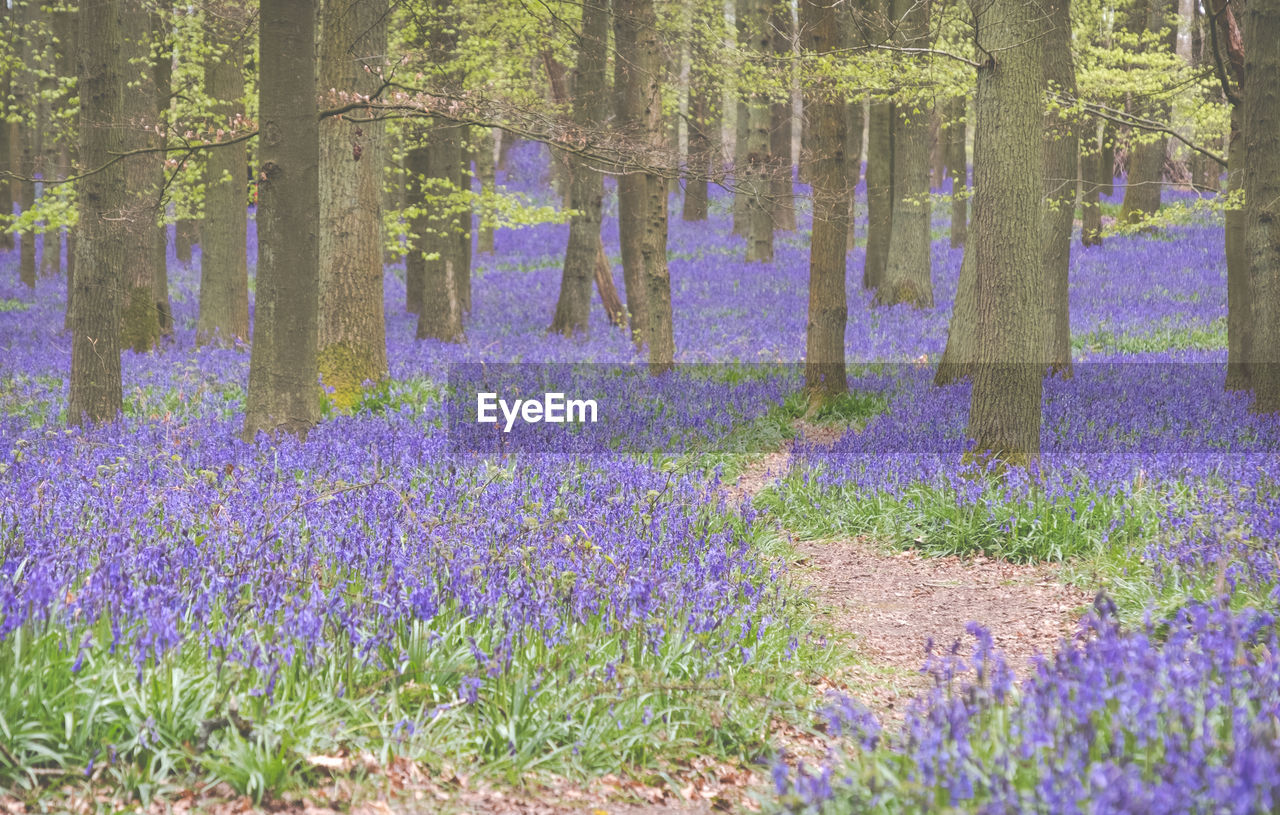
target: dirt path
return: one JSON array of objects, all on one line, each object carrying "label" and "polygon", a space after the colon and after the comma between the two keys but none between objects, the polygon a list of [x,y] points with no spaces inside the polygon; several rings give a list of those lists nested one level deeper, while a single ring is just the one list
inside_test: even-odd
[{"label": "dirt path", "polygon": [[[1081,609],[1090,601],[1087,595],[1058,581],[1056,565],[1020,565],[984,558],[930,558],[913,551],[890,551],[866,538],[797,542],[798,560],[793,575],[800,587],[809,589],[834,632],[849,638],[854,649],[866,658],[866,665],[850,666],[846,678],[853,693],[876,712],[895,720],[901,717],[905,702],[921,690],[927,680],[919,674],[928,640],[945,649],[959,638],[966,652],[972,641],[964,629],[971,620],[985,624],[1013,669],[1022,675],[1034,652],[1051,653],[1062,638],[1074,634]],[[734,502],[753,497],[788,471],[791,444],[782,450],[766,455],[749,467],[727,492]],[[809,442],[831,442],[837,435],[831,429],[799,425]]]}]

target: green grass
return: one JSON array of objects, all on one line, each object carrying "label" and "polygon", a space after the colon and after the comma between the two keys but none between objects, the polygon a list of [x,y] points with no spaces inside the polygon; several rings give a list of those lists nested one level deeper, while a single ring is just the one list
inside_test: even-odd
[{"label": "green grass", "polygon": [[1227,323],[1224,317],[1205,327],[1189,328],[1159,328],[1152,332],[1141,335],[1118,334],[1111,330],[1099,329],[1086,335],[1078,335],[1072,338],[1073,351],[1140,353],[1176,350],[1221,350],[1227,348]]}]

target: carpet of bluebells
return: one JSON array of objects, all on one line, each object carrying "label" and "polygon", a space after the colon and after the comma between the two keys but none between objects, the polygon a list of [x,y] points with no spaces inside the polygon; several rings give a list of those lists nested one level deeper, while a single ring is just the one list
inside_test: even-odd
[{"label": "carpet of bluebells", "polygon": [[[32,293],[17,282],[17,252],[0,255],[0,789],[33,790],[66,775],[119,786],[144,799],[212,777],[259,798],[314,780],[308,756],[358,752],[478,766],[513,779],[532,771],[589,776],[706,752],[768,764],[770,721],[812,721],[831,743],[820,767],[774,762],[775,805],[794,810],[1129,812],[1264,811],[1280,806],[1280,591],[1280,422],[1250,413],[1247,395],[1223,392],[1226,296],[1221,223],[1196,223],[1073,252],[1071,303],[1076,376],[1045,383],[1044,457],[1035,470],[980,473],[963,464],[968,385],[932,387],[930,365],[942,351],[962,250],[948,248],[939,206],[933,254],[936,309],[876,308],[859,286],[862,248],[850,252],[849,379],[865,410],[834,445],[799,444],[790,471],[750,506],[730,507],[719,488],[722,461],[707,452],[764,438],[795,408],[806,321],[806,234],[779,234],[774,262],[746,264],[721,193],[708,223],[671,222],[670,252],[678,370],[659,378],[627,379],[643,358],[597,308],[588,338],[548,337],[568,227],[555,223],[497,232],[495,254],[479,256],[465,343],[418,341],[404,303],[403,266],[386,270],[390,382],[369,389],[352,410],[333,407],[306,440],[240,441],[248,349],[194,347],[199,254],[188,267],[170,257],[175,334],[154,354],[124,353],[125,417],[109,427],[65,429],[68,352],[62,281],[42,280]],[[853,698],[810,699],[804,677],[838,658],[787,586],[782,528],[813,536],[859,533],[926,550],[1077,563],[1089,588],[1105,588],[1076,640],[1041,658],[1019,684],[977,620],[971,645],[942,643],[923,660],[934,687],[914,702],[901,729],[879,722]],[[539,436],[529,449],[495,449],[450,431],[458,371],[507,362],[528,389],[552,376],[633,406],[596,434]],[[516,152],[502,182],[531,199],[546,195],[545,154],[530,146]],[[605,246],[617,256],[617,220],[607,220]]]}]

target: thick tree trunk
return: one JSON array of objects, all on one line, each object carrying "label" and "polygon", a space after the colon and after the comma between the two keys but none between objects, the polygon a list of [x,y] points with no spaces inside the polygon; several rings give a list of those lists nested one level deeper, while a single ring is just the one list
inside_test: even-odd
[{"label": "thick tree trunk", "polygon": [[259,432],[306,434],[319,418],[318,370],[316,360],[318,309],[319,143],[318,110],[316,95],[316,0],[261,0],[258,41],[271,46],[262,48],[259,60],[260,121],[258,187],[258,253],[253,337],[244,434],[250,440]]},{"label": "thick tree trunk", "polygon": [[[1058,107],[1045,114],[1042,147],[1044,183],[1044,208],[1041,238],[1044,357],[1050,371],[1066,377],[1072,374],[1069,308],[1069,270],[1071,239],[1077,194],[1079,141],[1076,123]],[[1071,52],[1071,24],[1069,0],[1048,0],[1045,9],[1046,17],[1041,51],[1043,75],[1050,91],[1075,99],[1077,91],[1074,65]]]},{"label": "thick tree trunk", "polygon": [[1079,170],[1081,178],[1082,204],[1082,221],[1081,242],[1082,246],[1102,245],[1102,231],[1100,195],[1105,183],[1109,182],[1109,172],[1104,166],[1105,159],[1101,147],[1101,140],[1106,138],[1105,130],[1099,139],[1100,126],[1096,120],[1091,120],[1085,132],[1091,136],[1082,147],[1079,157]]},{"label": "thick tree trunk", "polygon": [[867,188],[868,227],[863,276],[863,288],[877,290],[885,279],[889,245],[892,229],[894,186],[894,150],[892,122],[895,116],[892,103],[874,101],[870,104],[868,118],[866,184]]},{"label": "thick tree trunk", "polygon": [[[155,298],[156,224],[159,217],[160,189],[163,179],[163,154],[157,152],[131,156],[124,159],[127,197],[125,228],[129,236],[124,263],[124,300],[122,316],[122,344],[138,352],[148,351],[155,346],[161,333],[160,309]],[[121,27],[124,34],[125,58],[130,79],[129,92],[125,94],[125,150],[141,150],[156,147],[162,137],[154,131],[159,124],[156,107],[157,94],[150,60],[153,36],[151,14],[146,0],[123,0]],[[133,86],[140,81],[141,87]]]},{"label": "thick tree trunk", "polygon": [[[248,152],[245,141],[210,150],[206,156],[204,218],[200,227],[203,238],[197,331],[197,344],[216,343],[231,344],[249,339],[246,187]],[[241,44],[248,19],[234,0],[224,0],[211,6],[206,28],[208,58],[205,62],[205,86],[218,127],[229,133],[234,129],[237,118],[244,115],[243,53]],[[188,260],[195,220],[178,223],[178,247],[185,243]]]},{"label": "thick tree trunk", "polygon": [[[786,100],[773,100],[770,105],[770,204],[772,227],[783,230],[794,230],[796,226],[792,165],[793,107],[789,89]],[[793,53],[795,30],[789,2],[769,2],[767,28],[772,53],[782,61]]]},{"label": "thick tree trunk", "polygon": [[[1247,390],[1251,388],[1250,363],[1252,359],[1253,313],[1253,289],[1248,255],[1245,250],[1245,225],[1246,213],[1243,208],[1234,208],[1225,213],[1225,254],[1228,294],[1228,363],[1225,387],[1229,390]],[[1239,105],[1234,105],[1231,114],[1231,130],[1228,155],[1227,186],[1229,193],[1244,189],[1245,168],[1247,159],[1243,129],[1244,112]]]},{"label": "thick tree trunk", "polygon": [[[644,269],[643,245],[645,236],[647,191],[646,183],[642,174],[631,172],[617,177],[620,243],[625,295],[632,338],[637,345],[647,342],[649,328]],[[640,31],[632,15],[622,13],[631,8],[620,3],[614,7],[615,63],[614,86],[616,127],[622,132],[637,136],[645,129],[645,102],[642,78],[636,76]]]},{"label": "thick tree trunk", "polygon": [[[1168,137],[1148,134],[1130,149],[1128,164],[1127,183],[1120,218],[1125,223],[1138,223],[1158,210],[1161,202],[1163,170],[1167,151]],[[1170,23],[1176,11],[1176,3],[1171,0],[1147,0],[1146,30],[1157,35],[1162,46],[1170,51],[1175,48],[1177,34],[1176,27]],[[1162,95],[1137,106],[1137,113],[1159,122],[1169,122],[1171,108],[1167,96]]]},{"label": "thick tree trunk", "polygon": [[[571,219],[559,296],[550,331],[566,335],[588,332],[592,285],[602,244],[600,234],[602,216],[603,176],[590,162],[570,157],[570,206],[576,213]],[[574,124],[585,132],[599,127],[606,117],[608,98],[605,75],[608,52],[609,8],[600,2],[584,4],[572,109]]]},{"label": "thick tree trunk", "polygon": [[[811,147],[810,181],[812,185],[814,210],[810,248],[808,318],[806,344],[806,386],[813,401],[847,391],[844,350],[847,317],[846,260],[851,198],[847,160],[849,104],[836,94],[830,83],[807,85],[804,107],[808,121],[806,131]],[[837,9],[827,0],[802,0],[799,10],[804,49],[810,53],[823,54],[837,51],[845,45]]]},{"label": "thick tree trunk", "polygon": [[[385,126],[379,121],[352,122],[335,116],[320,124],[319,308],[317,362],[320,378],[338,405],[348,408],[357,400],[365,382],[379,382],[388,375],[384,313],[381,199],[385,152]],[[388,0],[323,0],[318,91],[325,95],[330,89],[361,94],[375,94],[387,48]]]},{"label": "thick tree trunk", "polygon": [[1245,353],[1254,394],[1253,410],[1262,413],[1280,413],[1280,88],[1275,80],[1280,76],[1280,5],[1272,0],[1251,0],[1244,8],[1245,65],[1243,89],[1244,193],[1244,248],[1253,295],[1253,334]]},{"label": "thick tree trunk", "polygon": [[974,252],[977,316],[969,429],[978,458],[1025,466],[1039,457],[1042,386],[1040,311],[1043,300],[1041,275],[1028,272],[1039,267],[1043,187],[1042,148],[1044,85],[1041,76],[1040,10],[1019,0],[972,0],[980,54],[997,54],[978,69],[974,158],[974,208],[971,244]]},{"label": "thick tree trunk", "polygon": [[[621,93],[631,121],[639,125],[636,132],[658,150],[666,146],[661,111],[663,76],[654,0],[618,0],[615,4],[615,33],[625,32],[631,48],[629,54],[619,50],[619,58],[628,60],[629,66],[621,75],[624,82]],[[656,374],[668,370],[674,362],[674,345],[669,272],[666,253],[667,229],[667,186],[665,178],[655,174],[643,174],[643,235],[641,243],[641,255],[647,312],[647,330],[645,334],[650,371]],[[625,40],[618,35],[619,44]]]},{"label": "thick tree trunk", "polygon": [[[877,289],[876,302],[882,305],[907,303],[923,309],[933,305],[931,273],[931,208],[929,198],[929,140],[930,118],[923,103],[914,106],[900,105],[895,107],[893,146],[893,199],[892,224],[883,283]],[[911,0],[895,0],[895,15],[901,21],[895,39],[896,44],[906,48],[926,46],[929,32],[929,5]]]},{"label": "thick tree trunk", "polygon": [[81,181],[78,190],[80,236],[76,247],[81,256],[77,269],[71,318],[72,348],[68,420],[73,425],[116,419],[122,411],[119,290],[127,236],[121,220],[125,202],[123,164],[108,164],[111,156],[123,150],[122,132],[113,124],[122,120],[125,73],[119,19],[119,0],[80,0],[78,75],[80,158],[84,168],[106,167]]},{"label": "thick tree trunk", "polygon": [[947,168],[952,184],[950,237],[950,247],[955,248],[963,246],[966,240],[968,213],[967,121],[967,103],[965,97],[958,97],[949,102],[945,135],[947,150]]},{"label": "thick tree trunk", "polygon": [[977,285],[975,265],[976,256],[973,241],[969,240],[965,246],[958,281],[957,293],[948,327],[947,341],[934,378],[935,385],[947,385],[971,377],[976,356],[975,341],[977,319]]}]

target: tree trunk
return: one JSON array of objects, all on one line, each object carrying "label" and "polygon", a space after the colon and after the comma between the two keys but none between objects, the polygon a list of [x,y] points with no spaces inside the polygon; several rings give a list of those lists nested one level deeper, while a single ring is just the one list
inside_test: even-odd
[{"label": "tree trunk", "polygon": [[[883,283],[877,289],[876,303],[883,305],[907,303],[923,309],[933,305],[931,274],[931,208],[929,198],[929,137],[930,121],[926,105],[918,103],[914,106],[903,104],[895,107],[893,146],[893,199],[892,224]],[[929,33],[929,5],[911,0],[895,0],[895,15],[901,21],[894,43],[903,47],[926,47]]]},{"label": "tree trunk", "polygon": [[122,411],[119,294],[125,242],[129,239],[121,224],[125,202],[123,163],[108,164],[111,156],[123,150],[123,134],[114,124],[122,121],[125,72],[119,18],[119,0],[80,0],[78,70],[80,157],[83,168],[105,168],[81,180],[78,191],[79,219],[78,261],[71,319],[72,345],[68,422],[75,425],[116,419]]},{"label": "tree trunk", "polygon": [[1253,295],[1253,331],[1250,348],[1245,349],[1254,396],[1253,409],[1261,413],[1280,413],[1280,88],[1275,80],[1280,76],[1280,4],[1266,0],[1251,0],[1244,8],[1245,63],[1243,89],[1244,195],[1244,248]]},{"label": "tree trunk", "polygon": [[873,290],[878,289],[884,281],[892,226],[894,186],[894,147],[892,122],[895,116],[892,103],[872,101],[869,108],[868,120],[866,181],[867,191],[868,226],[863,275],[863,288]]},{"label": "tree trunk", "polygon": [[[603,175],[588,161],[573,156],[570,160],[570,207],[577,213],[571,219],[559,296],[550,331],[566,335],[588,332],[592,285],[602,244],[600,233],[602,217]],[[607,5],[600,3],[584,4],[572,109],[574,124],[586,133],[600,127],[606,116],[608,99],[605,74],[608,51],[609,11]]]},{"label": "tree trunk", "polygon": [[1030,272],[1039,266],[1043,187],[1041,147],[1044,89],[1041,73],[1040,10],[1019,0],[971,0],[978,36],[978,53],[989,55],[978,70],[974,158],[974,205],[972,237],[976,291],[975,357],[969,423],[977,458],[1016,465],[1027,465],[1039,457],[1043,367],[1040,322],[1042,276]]},{"label": "tree trunk", "polygon": [[[647,342],[649,329],[644,270],[643,244],[645,235],[647,190],[644,177],[635,171],[618,176],[619,233],[625,295],[632,338],[637,345]],[[615,68],[614,81],[616,127],[622,132],[636,136],[645,128],[645,103],[642,78],[636,76],[640,31],[637,23],[630,14],[623,14],[624,4],[619,2],[614,9]]]},{"label": "tree trunk", "polygon": [[180,218],[175,227],[175,252],[178,262],[188,266],[193,260],[193,247],[200,243],[199,233],[200,229],[199,221],[193,218]]},{"label": "tree trunk", "polygon": [[944,131],[945,126],[943,105],[939,103],[934,106],[930,122],[930,186],[932,190],[938,190],[942,188],[945,175],[947,146]]},{"label": "tree trunk", "polygon": [[316,0],[262,0],[259,21],[259,42],[266,44],[259,57],[260,120],[258,187],[258,251],[253,339],[244,434],[250,441],[258,432],[306,434],[319,418],[318,370],[316,359],[318,311],[319,143],[318,108],[315,92],[316,70]]},{"label": "tree trunk", "polygon": [[[160,189],[163,182],[163,154],[158,152],[131,156],[124,159],[127,201],[125,226],[130,236],[125,248],[124,299],[122,318],[122,344],[138,352],[149,351],[155,346],[161,333],[160,311],[155,296],[156,224],[159,217]],[[123,0],[121,26],[124,37],[129,89],[125,96],[125,150],[140,150],[157,147],[162,137],[154,131],[159,124],[156,107],[157,92],[151,67],[152,21],[147,0]]]},{"label": "tree trunk", "polygon": [[[639,125],[636,132],[658,151],[666,145],[661,110],[663,77],[654,0],[618,0],[615,4],[615,33],[626,33],[625,39],[631,46],[630,52],[621,51],[624,36],[619,36],[619,60],[627,60],[628,66],[621,74],[624,83],[621,92],[631,121]],[[650,371],[655,374],[668,370],[674,362],[674,345],[669,272],[666,253],[667,227],[667,185],[663,176],[645,173],[640,176],[643,181],[643,237],[641,243],[641,255],[647,311],[647,330],[645,335]]]},{"label": "tree trunk", "polygon": [[[25,178],[33,177],[37,169],[36,131],[35,125],[37,102],[36,71],[28,68],[34,68],[36,59],[34,46],[37,38],[34,30],[39,7],[38,0],[15,0],[11,11],[18,40],[17,54],[20,65],[27,69],[18,71],[14,83],[14,99],[9,107],[23,117],[14,127],[16,161],[18,173]],[[36,250],[37,227],[31,224],[19,238],[19,280],[33,289],[37,279]],[[34,181],[16,181],[19,209],[24,213],[34,208],[36,197]]]},{"label": "tree trunk", "polygon": [[[1075,122],[1058,107],[1045,114],[1042,144],[1045,210],[1042,217],[1041,249],[1044,301],[1042,323],[1044,348],[1043,357],[1050,371],[1067,377],[1072,373],[1069,309],[1069,261],[1077,191],[1079,142]],[[1074,99],[1077,93],[1075,70],[1071,52],[1071,24],[1069,0],[1048,0],[1045,9],[1045,35],[1041,46],[1043,76],[1050,90]]]},{"label": "tree trunk", "polygon": [[[459,342],[463,339],[461,293],[459,268],[462,262],[459,237],[460,220],[457,204],[437,201],[427,206],[431,213],[426,220],[428,227],[425,234],[418,232],[417,250],[423,254],[422,299],[419,308],[416,338]],[[462,148],[459,125],[441,119],[434,119],[427,138],[425,179],[427,195],[438,198],[456,193],[456,181],[462,161]]]},{"label": "tree trunk", "polygon": [[1090,135],[1079,154],[1079,170],[1081,178],[1082,198],[1082,221],[1081,242],[1082,246],[1102,245],[1102,230],[1100,200],[1100,193],[1108,179],[1104,164],[1105,159],[1101,147],[1101,140],[1107,138],[1104,131],[1099,139],[1101,128],[1098,120],[1088,120],[1089,124],[1085,132]]},{"label": "tree trunk", "polygon": [[[490,128],[480,128],[476,154],[477,173],[480,180],[482,195],[492,195],[495,190],[495,173],[496,167],[494,131]],[[477,251],[481,254],[490,254],[494,252],[494,227],[482,221],[480,225],[477,243]]]},{"label": "tree trunk", "polygon": [[[1227,271],[1228,305],[1228,363],[1225,387],[1229,390],[1249,390],[1251,386],[1252,339],[1254,331],[1253,292],[1249,259],[1245,249],[1246,209],[1238,207],[1225,212],[1225,259]],[[1243,131],[1245,113],[1239,104],[1232,107],[1228,157],[1227,186],[1229,193],[1244,189],[1244,179],[1247,156]]]},{"label": "tree trunk", "polygon": [[[715,61],[717,51],[696,39],[691,54],[687,129],[688,155],[687,162],[690,172],[686,180],[682,217],[686,221],[707,220],[709,203],[708,180],[713,174],[718,175],[720,159],[722,88]],[[696,3],[694,11],[694,25],[703,26],[709,31],[723,30],[722,9],[703,3]]]},{"label": "tree trunk", "polygon": [[[13,127],[7,120],[0,120],[0,251],[12,250],[15,246],[13,233],[7,230],[7,218],[13,214],[13,195],[14,183],[3,174],[12,171],[12,141]],[[7,3],[0,2],[0,30],[6,38],[12,37],[11,14]],[[12,77],[10,71],[0,71],[0,99],[7,100],[12,92]]]},{"label": "tree trunk", "polygon": [[[789,89],[785,100],[776,100],[770,103],[770,204],[772,228],[791,231],[796,227],[792,164],[793,108]],[[785,61],[793,53],[795,32],[790,3],[768,2],[768,18],[767,27],[772,54]],[[786,72],[789,77],[791,73],[788,68]]]},{"label": "tree trunk", "polygon": [[[772,161],[770,153],[770,103],[765,94],[756,90],[749,93],[747,103],[745,168],[740,182],[746,189],[747,261],[771,261],[773,256],[773,214]],[[739,24],[740,44],[749,51],[763,56],[771,52],[772,42],[768,27],[768,0],[739,0],[739,13],[742,18]]]},{"label": "tree trunk", "polygon": [[[206,156],[204,218],[200,227],[203,241],[196,342],[200,344],[214,343],[231,344],[249,339],[246,185],[248,166],[248,148],[244,141],[209,150]],[[243,40],[248,19],[235,0],[222,0],[211,8],[205,25],[209,58],[205,60],[204,75],[206,89],[218,127],[230,132],[237,128],[236,120],[244,115]],[[179,246],[186,244],[189,259],[194,221],[180,221],[178,227]]]},{"label": "tree trunk", "polygon": [[[382,175],[385,163],[385,126],[380,121],[351,122],[335,116],[320,124],[320,143],[319,309],[317,363],[321,380],[338,406],[352,407],[367,382],[380,382],[388,374],[383,295]],[[388,0],[323,0],[318,91],[323,95],[332,89],[358,94],[376,93],[387,44]]]},{"label": "tree trunk", "polygon": [[[806,85],[804,107],[808,121],[806,131],[812,150],[809,176],[813,191],[813,217],[810,249],[808,318],[806,344],[806,387],[814,401],[847,391],[844,350],[847,316],[846,279],[846,258],[851,198],[847,160],[849,104],[837,95],[831,83],[811,82]],[[825,55],[845,47],[837,9],[827,0],[802,0],[799,11],[805,51]]]},{"label": "tree trunk", "polygon": [[426,260],[423,247],[428,232],[433,228],[426,181],[431,168],[425,133],[417,133],[409,139],[421,142],[408,150],[405,157],[407,203],[416,213],[409,219],[410,247],[405,259],[406,273],[406,311],[411,314],[420,314],[423,302]]},{"label": "tree trunk", "polygon": [[[151,19],[153,38],[156,42],[152,72],[154,81],[156,117],[164,134],[169,131],[173,64],[173,43],[168,26],[174,0],[152,0]],[[168,229],[164,216],[163,190],[156,196],[156,216],[151,224],[155,234],[152,239],[153,301],[156,305],[159,327],[162,334],[171,334],[173,329],[172,305],[170,299],[167,260]],[[157,153],[155,172],[158,190],[165,183],[164,155]],[[155,146],[160,146],[167,140],[164,135],[154,134],[152,141]]]},{"label": "tree trunk", "polygon": [[977,319],[977,285],[975,265],[975,250],[973,241],[969,240],[965,246],[959,275],[957,292],[948,327],[947,341],[934,378],[934,385],[947,385],[971,377],[976,356],[975,339]]},{"label": "tree trunk", "polygon": [[1114,196],[1115,165],[1116,161],[1115,152],[1117,134],[1113,127],[1105,125],[1100,148],[1099,167],[1099,172],[1103,182],[1099,189],[1100,194],[1109,197]]},{"label": "tree trunk", "polygon": [[966,132],[967,103],[965,97],[957,97],[949,103],[945,133],[948,174],[952,183],[950,239],[950,247],[955,248],[964,246],[966,239],[968,212],[968,178]]},{"label": "tree trunk", "polygon": [[[1132,145],[1129,153],[1127,181],[1120,219],[1127,223],[1138,223],[1158,210],[1161,202],[1163,170],[1167,151],[1168,138],[1164,135],[1146,134],[1139,143]],[[1146,30],[1159,36],[1161,47],[1172,51],[1176,45],[1177,30],[1170,22],[1177,6],[1172,0],[1148,0]],[[1136,113],[1159,122],[1169,122],[1171,109],[1167,96],[1160,95],[1143,104],[1136,105]]]}]

